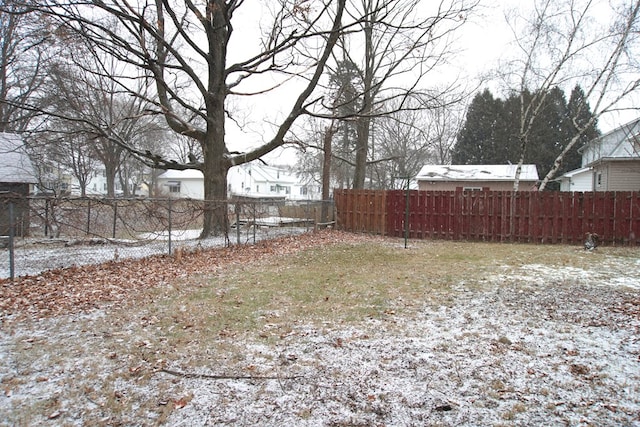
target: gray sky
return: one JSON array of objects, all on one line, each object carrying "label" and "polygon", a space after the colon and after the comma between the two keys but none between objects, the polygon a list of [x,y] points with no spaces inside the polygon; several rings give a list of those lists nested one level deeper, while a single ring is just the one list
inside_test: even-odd
[{"label": "gray sky", "polygon": [[[501,59],[504,61],[509,52],[513,52],[513,35],[505,19],[505,12],[518,8],[521,12],[533,4],[531,0],[524,2],[520,0],[483,0],[477,14],[470,17],[458,34],[457,47],[458,54],[451,58],[451,73],[439,73],[445,77],[458,76],[464,80],[471,82],[476,78],[495,69]],[[274,113],[279,99],[286,99],[287,91],[276,91],[266,97],[252,98],[250,102],[251,108],[240,109],[247,119],[244,135],[229,127],[229,137],[249,143],[258,144],[271,134],[270,127],[262,122],[262,114],[251,114],[254,108],[256,113],[266,111]],[[637,113],[628,111],[623,113],[610,114],[600,120],[600,129],[605,132],[635,118]],[[296,159],[289,154],[283,156],[280,149],[268,157],[274,163],[284,160],[290,162]],[[255,39],[259,34],[259,26],[254,24],[251,28],[243,29],[247,36]],[[499,96],[500,83],[492,82],[481,87],[488,87]],[[568,95],[572,88],[563,88]],[[437,73],[429,81],[439,78]],[[278,117],[278,113],[271,116]]]}]

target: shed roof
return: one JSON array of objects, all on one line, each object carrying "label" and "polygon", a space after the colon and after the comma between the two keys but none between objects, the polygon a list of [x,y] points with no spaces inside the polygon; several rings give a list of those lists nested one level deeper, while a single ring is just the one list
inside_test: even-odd
[{"label": "shed roof", "polygon": [[[514,181],[517,165],[424,165],[416,177],[416,180],[421,181]],[[536,166],[532,164],[522,165],[520,177],[520,181],[538,181],[538,175]]]},{"label": "shed roof", "polygon": [[5,133],[0,133],[0,182],[11,183],[37,183],[36,173],[32,163],[26,151],[25,144],[21,137],[15,134]]}]

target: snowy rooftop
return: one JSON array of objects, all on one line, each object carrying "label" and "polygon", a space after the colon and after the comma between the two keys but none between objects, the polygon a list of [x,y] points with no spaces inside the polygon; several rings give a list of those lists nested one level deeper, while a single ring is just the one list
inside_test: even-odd
[{"label": "snowy rooftop", "polygon": [[198,179],[203,180],[203,173],[199,170],[192,169],[180,170],[174,170],[170,169],[160,175],[159,178],[168,179],[179,179],[183,180],[188,179]]},{"label": "snowy rooftop", "polygon": [[[416,180],[421,181],[511,181],[515,178],[517,165],[425,165],[416,176]],[[538,181],[538,175],[536,166],[532,164],[522,166],[520,177],[520,181]]]}]

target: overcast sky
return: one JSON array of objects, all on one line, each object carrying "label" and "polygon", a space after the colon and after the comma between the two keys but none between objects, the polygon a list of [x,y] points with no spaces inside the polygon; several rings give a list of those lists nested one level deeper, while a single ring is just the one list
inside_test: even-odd
[{"label": "overcast sky", "polygon": [[[508,51],[513,48],[513,35],[505,19],[505,13],[517,8],[521,11],[534,4],[531,0],[482,0],[481,5],[476,15],[470,16],[468,20],[460,30],[457,41],[459,53],[452,59],[452,72],[450,76],[457,75],[470,80],[495,69]],[[600,129],[605,132],[636,118],[637,112],[627,112],[603,117],[600,121]],[[262,138],[269,135],[268,128],[257,122],[248,127],[250,134],[242,136],[238,134],[238,138],[252,139],[257,143],[263,142]],[[256,109],[273,108],[278,94],[256,103]],[[258,26],[245,30],[252,36],[258,37],[259,32]],[[486,85],[497,95],[499,85],[495,83]],[[268,156],[275,162],[279,160],[280,151],[276,151],[274,155]],[[571,88],[564,88],[568,96]],[[288,162],[292,160],[289,154],[286,158]],[[229,136],[234,135],[233,130]]]}]

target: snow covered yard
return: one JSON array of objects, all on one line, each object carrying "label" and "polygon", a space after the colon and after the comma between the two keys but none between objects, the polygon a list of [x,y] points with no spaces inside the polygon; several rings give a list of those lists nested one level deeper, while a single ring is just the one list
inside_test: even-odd
[{"label": "snow covered yard", "polygon": [[[72,425],[407,426],[508,425],[640,426],[640,254],[635,249],[601,248],[593,253],[570,247],[434,242],[413,242],[407,251],[399,241],[328,233],[320,239],[311,236],[264,245],[254,267],[238,260],[204,275],[166,281],[137,293],[145,295],[79,312],[24,319],[14,314],[4,317],[0,334],[0,425]],[[350,266],[358,256],[370,261],[345,272],[345,266],[331,270],[338,259],[346,258]],[[313,282],[319,293],[308,293],[290,280]],[[298,276],[305,265],[311,276]],[[378,265],[382,258],[395,268]],[[275,293],[264,293],[271,282]]]}]

